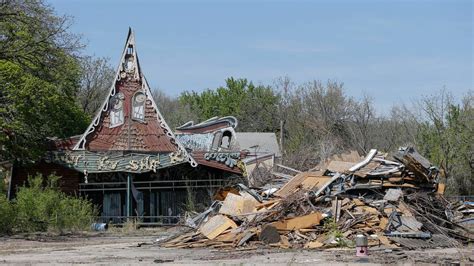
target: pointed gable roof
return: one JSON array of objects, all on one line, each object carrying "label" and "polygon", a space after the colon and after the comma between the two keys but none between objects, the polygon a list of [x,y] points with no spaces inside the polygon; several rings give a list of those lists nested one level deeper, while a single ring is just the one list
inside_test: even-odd
[{"label": "pointed gable roof", "polygon": [[134,33],[130,28],[122,55],[115,76],[108,94],[92,122],[72,149],[78,151],[82,150],[94,152],[119,151],[150,153],[171,153],[184,155],[187,161],[196,167],[196,163],[177,139],[161,114],[153,98],[147,81],[141,70],[136,49]]}]

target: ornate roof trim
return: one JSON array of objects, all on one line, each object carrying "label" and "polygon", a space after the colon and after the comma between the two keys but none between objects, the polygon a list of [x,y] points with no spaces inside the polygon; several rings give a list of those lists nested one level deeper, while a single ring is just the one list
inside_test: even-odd
[{"label": "ornate roof trim", "polygon": [[[95,131],[96,128],[99,124],[101,119],[102,113],[108,110],[109,99],[116,94],[116,81],[120,79],[120,73],[123,69],[123,64],[125,60],[125,57],[127,49],[130,45],[134,46],[135,42],[134,33],[130,27],[129,29],[127,39],[115,74],[115,78],[112,82],[109,92],[101,107],[97,112],[94,118],[89,126],[83,134],[79,141],[76,144],[72,150],[85,150],[86,141],[86,137],[90,134]],[[138,62],[136,54],[136,49],[133,49],[133,54],[136,66],[135,75],[139,75],[140,71],[139,70]]]},{"label": "ornate roof trim", "polygon": [[213,125],[227,122],[230,127],[235,128],[236,128],[238,124],[238,120],[234,116],[218,117],[216,116],[204,121],[194,125],[194,121],[190,121],[176,128],[178,130],[187,130],[204,128]]},{"label": "ornate roof trim", "polygon": [[127,53],[127,49],[131,47],[135,67],[134,70],[134,75],[135,79],[140,80],[141,78],[142,86],[142,90],[145,92],[147,99],[151,100],[153,108],[157,111],[157,118],[160,126],[166,130],[166,134],[178,148],[179,151],[194,168],[198,165],[175,136],[164,119],[152,96],[148,83],[141,71],[137,54],[137,49],[135,45],[135,38],[134,33],[131,28],[129,28],[128,35],[119,64],[116,71],[115,78],[112,83],[108,94],[101,107],[97,112],[94,118],[79,140],[74,147],[73,150],[85,150],[88,135],[95,131],[96,128],[99,124],[101,119],[102,113],[108,110],[110,98],[116,94],[116,82],[120,80],[121,78],[120,74],[125,70],[123,69]]}]

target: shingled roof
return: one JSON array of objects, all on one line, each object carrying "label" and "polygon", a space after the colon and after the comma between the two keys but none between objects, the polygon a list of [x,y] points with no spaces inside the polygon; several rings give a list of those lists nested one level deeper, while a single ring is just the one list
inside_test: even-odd
[{"label": "shingled roof", "polygon": [[193,166],[195,162],[176,138],[166,122],[153,98],[147,81],[141,70],[138,58],[133,30],[129,29],[128,35],[116,74],[108,94],[92,122],[74,146],[73,150],[78,151],[83,150],[92,152],[119,151],[151,153],[161,153],[178,152],[184,155]]}]

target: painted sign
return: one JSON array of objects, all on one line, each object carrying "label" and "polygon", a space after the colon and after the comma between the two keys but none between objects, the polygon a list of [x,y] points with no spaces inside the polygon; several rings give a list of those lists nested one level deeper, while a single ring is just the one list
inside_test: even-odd
[{"label": "painted sign", "polygon": [[182,153],[178,152],[170,153],[148,154],[113,152],[101,153],[97,153],[85,151],[55,151],[49,153],[46,159],[48,162],[52,162],[60,164],[78,171],[90,173],[117,172],[124,172],[141,173],[153,171],[154,172],[159,169],[186,162]]},{"label": "painted sign", "polygon": [[204,155],[204,159],[208,161],[213,160],[217,161],[218,162],[223,163],[229,167],[232,168],[236,165],[240,157],[240,152],[216,152],[212,153],[205,153]]}]

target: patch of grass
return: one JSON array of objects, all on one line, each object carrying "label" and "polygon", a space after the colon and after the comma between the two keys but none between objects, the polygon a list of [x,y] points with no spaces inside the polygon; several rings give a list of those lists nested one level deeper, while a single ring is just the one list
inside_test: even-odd
[{"label": "patch of grass", "polygon": [[122,233],[126,234],[130,234],[136,232],[139,228],[139,224],[140,220],[138,219],[129,219],[129,220],[122,224],[122,229],[121,227]]}]

